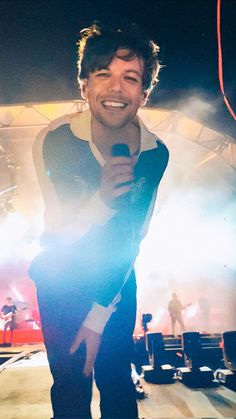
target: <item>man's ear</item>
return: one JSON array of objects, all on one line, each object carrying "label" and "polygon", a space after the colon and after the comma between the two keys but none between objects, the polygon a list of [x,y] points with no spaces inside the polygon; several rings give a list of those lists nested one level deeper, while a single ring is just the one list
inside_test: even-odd
[{"label": "man's ear", "polygon": [[86,79],[82,79],[84,80],[80,80],[80,85],[81,95],[83,99],[87,100],[87,84],[88,80]]},{"label": "man's ear", "polygon": [[140,106],[145,106],[149,96],[151,92],[151,91],[149,88],[148,90],[146,90],[143,92],[143,96],[140,102]]}]

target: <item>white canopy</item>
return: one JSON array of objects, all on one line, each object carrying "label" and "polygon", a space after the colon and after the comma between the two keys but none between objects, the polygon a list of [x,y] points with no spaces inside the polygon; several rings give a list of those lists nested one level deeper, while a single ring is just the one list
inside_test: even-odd
[{"label": "white canopy", "polygon": [[[180,112],[171,110],[142,108],[139,113],[149,129],[157,134],[169,147],[171,154],[170,172],[174,183],[186,181],[186,177],[198,169],[198,172],[211,169],[216,171],[216,177],[221,176],[233,189],[235,185],[236,153],[236,141],[231,137],[218,132],[190,119]],[[4,149],[8,154],[10,153],[15,165],[19,168],[16,172],[18,192],[14,199],[15,205],[24,212],[33,214],[37,207],[41,208],[42,204],[33,166],[31,150],[35,138],[39,131],[46,126],[53,120],[66,114],[83,111],[87,106],[85,102],[76,100],[50,103],[37,103],[0,106],[0,128],[1,162],[4,156]],[[12,180],[5,172],[0,185],[1,190],[8,189],[11,185]]]}]

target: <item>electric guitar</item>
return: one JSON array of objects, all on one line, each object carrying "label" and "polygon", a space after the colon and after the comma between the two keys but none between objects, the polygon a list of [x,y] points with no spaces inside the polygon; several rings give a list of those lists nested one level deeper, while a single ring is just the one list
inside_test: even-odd
[{"label": "electric guitar", "polygon": [[0,329],[3,328],[6,323],[14,319],[14,316],[20,312],[25,310],[29,308],[27,307],[25,307],[20,310],[15,311],[17,312],[10,312],[4,315],[5,314],[1,313],[0,325]]},{"label": "electric guitar", "polygon": [[192,303],[190,303],[186,304],[183,308],[184,311],[187,307],[188,307],[192,305]]}]

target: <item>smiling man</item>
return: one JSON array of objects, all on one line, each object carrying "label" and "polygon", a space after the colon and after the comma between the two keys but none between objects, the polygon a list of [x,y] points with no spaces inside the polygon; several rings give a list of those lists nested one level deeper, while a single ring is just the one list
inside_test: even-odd
[{"label": "smiling man", "polygon": [[34,147],[35,164],[45,201],[45,231],[42,237],[43,252],[32,262],[30,274],[36,284],[44,337],[49,363],[54,381],[51,392],[52,405],[55,418],[91,418],[92,379],[94,375],[100,394],[101,418],[138,418],[135,389],[131,377],[130,365],[132,358],[133,342],[132,338],[136,314],[136,281],[133,267],[141,241],[147,229],[154,206],[158,187],[168,161],[168,152],[164,144],[149,131],[137,115],[138,108],[145,104],[152,89],[156,83],[159,69],[158,55],[159,47],[153,42],[143,37],[135,30],[127,32],[103,30],[95,24],[81,32],[81,38],[78,44],[78,58],[79,81],[83,98],[88,102],[89,108],[86,112],[68,116],[51,124],[46,133],[41,133]]}]

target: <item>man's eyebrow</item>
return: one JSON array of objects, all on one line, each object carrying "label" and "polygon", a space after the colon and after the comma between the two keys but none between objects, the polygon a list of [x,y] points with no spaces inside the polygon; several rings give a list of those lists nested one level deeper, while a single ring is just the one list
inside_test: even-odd
[{"label": "man's eyebrow", "polygon": [[138,75],[139,76],[143,75],[142,74],[141,71],[140,71],[133,69],[128,69],[124,71],[126,72],[124,73],[134,73]]},{"label": "man's eyebrow", "polygon": [[97,68],[93,71],[96,72],[105,70],[109,70],[109,67],[107,66],[102,66]]},{"label": "man's eyebrow", "polygon": [[[140,77],[142,77],[142,72],[138,70],[130,68],[131,69],[125,69],[124,73],[133,73]],[[104,71],[102,70],[111,71],[110,67],[109,66],[109,65],[105,66],[103,66],[99,68],[96,69],[95,72]]]}]

